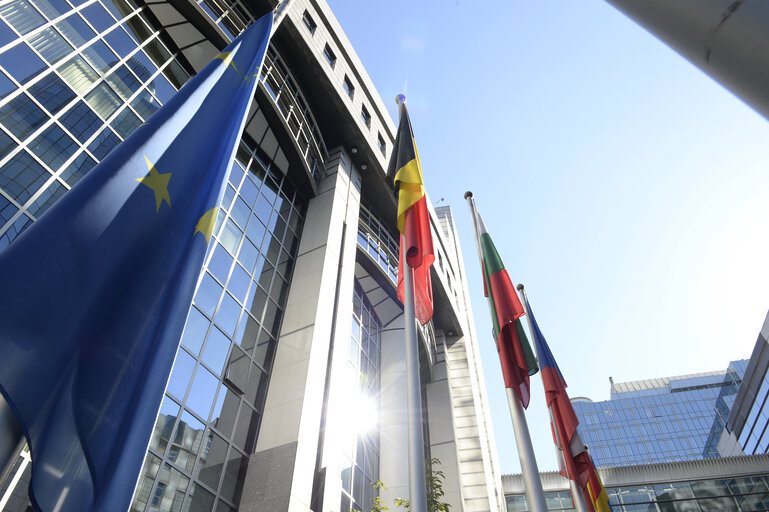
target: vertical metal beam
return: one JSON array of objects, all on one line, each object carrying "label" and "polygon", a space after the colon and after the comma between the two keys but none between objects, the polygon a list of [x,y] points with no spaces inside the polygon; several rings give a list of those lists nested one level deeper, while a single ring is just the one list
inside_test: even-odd
[{"label": "vertical metal beam", "polygon": [[405,263],[403,267],[404,295],[405,350],[406,358],[407,382],[408,453],[409,482],[410,494],[410,512],[427,512],[426,495],[425,466],[421,394],[421,383],[419,367],[418,342],[415,312],[413,278],[413,269]]},{"label": "vertical metal beam", "polygon": [[763,116],[769,119],[769,27],[769,3],[765,0],[606,0],[611,4],[668,45],[730,91]]}]

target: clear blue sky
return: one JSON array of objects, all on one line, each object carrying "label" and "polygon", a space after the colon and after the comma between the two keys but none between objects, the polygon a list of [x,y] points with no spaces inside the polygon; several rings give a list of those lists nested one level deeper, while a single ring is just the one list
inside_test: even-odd
[{"label": "clear blue sky", "polygon": [[[617,382],[724,369],[730,361],[749,357],[769,306],[769,122],[670,49],[602,0],[498,1],[331,0],[331,6],[395,119],[394,95],[406,93],[429,196],[436,203],[441,197],[453,208],[464,253],[502,472],[520,472],[497,355],[490,334],[491,329],[464,191],[473,190],[479,208],[514,283],[525,283],[535,314],[568,383],[570,396],[609,399],[609,375]],[[528,417],[540,470],[557,469],[540,377],[535,375]]]}]

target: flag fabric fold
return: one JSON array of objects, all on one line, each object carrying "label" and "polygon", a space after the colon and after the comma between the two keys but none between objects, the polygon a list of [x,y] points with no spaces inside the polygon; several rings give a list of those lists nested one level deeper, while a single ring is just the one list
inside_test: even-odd
[{"label": "flag fabric fold", "polygon": [[515,390],[524,407],[528,407],[530,396],[530,386],[529,377],[538,371],[536,359],[527,338],[520,319],[525,313],[511,280],[471,196],[470,198],[471,213],[484,279],[484,293],[488,299],[493,328],[493,335],[496,341],[506,387]]},{"label": "flag fabric fold", "polygon": [[606,512],[611,510],[607,494],[601,482],[593,462],[577,430],[579,422],[566,390],[567,385],[548,345],[537,323],[527,298],[524,297],[526,307],[537,352],[546,398],[551,420],[551,428],[558,460],[560,473],[578,484],[582,490],[589,509],[595,512]]},{"label": "flag fabric fold", "polygon": [[258,73],[269,41],[272,13],[254,23],[187,84],[0,255],[0,391],[19,420],[31,450],[32,466],[30,497],[37,510],[66,512],[127,511],[214,225],[218,206],[258,81]]},{"label": "flag fabric fold", "polygon": [[405,104],[402,100],[399,104],[400,120],[388,169],[387,177],[394,185],[398,199],[397,225],[400,232],[399,264],[397,294],[400,301],[404,302],[404,288],[403,283],[404,261],[414,272],[414,292],[416,317],[423,326],[433,317],[433,301],[430,268],[435,258],[424,182],[413,132]]}]

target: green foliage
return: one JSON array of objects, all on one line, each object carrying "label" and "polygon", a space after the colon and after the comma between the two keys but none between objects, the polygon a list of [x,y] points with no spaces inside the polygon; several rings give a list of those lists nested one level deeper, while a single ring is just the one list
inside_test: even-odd
[{"label": "green foliage", "polygon": [[[377,496],[371,500],[371,507],[370,512],[385,512],[389,509],[379,495],[377,492]],[[386,486],[379,480],[371,484],[378,491],[385,490]]]},{"label": "green foliage", "polygon": [[[427,512],[450,512],[450,504],[441,501],[445,493],[443,486],[445,475],[441,470],[433,469],[433,467],[441,464],[439,458],[432,458],[426,470]],[[406,511],[410,511],[410,504],[409,499],[397,498],[393,501],[396,507],[401,507]]]}]

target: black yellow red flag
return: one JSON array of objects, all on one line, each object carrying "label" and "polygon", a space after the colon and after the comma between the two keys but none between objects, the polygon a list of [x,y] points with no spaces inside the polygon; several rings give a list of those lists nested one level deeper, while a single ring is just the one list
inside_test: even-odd
[{"label": "black yellow red flag", "polygon": [[399,259],[398,288],[398,298],[403,302],[404,298],[403,281],[404,262],[414,270],[414,292],[416,317],[423,326],[432,318],[433,308],[432,289],[430,275],[430,268],[435,258],[424,182],[413,132],[403,96],[399,95],[398,99],[400,118],[399,125],[388,169],[387,178],[393,182],[398,200],[397,224],[401,235]]}]

